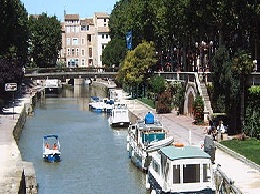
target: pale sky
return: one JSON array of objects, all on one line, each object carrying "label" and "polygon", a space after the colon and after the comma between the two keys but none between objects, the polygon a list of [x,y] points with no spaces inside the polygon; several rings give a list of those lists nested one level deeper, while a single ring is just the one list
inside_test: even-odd
[{"label": "pale sky", "polygon": [[106,12],[110,14],[113,8],[115,3],[120,0],[21,0],[22,3],[24,3],[24,6],[29,14],[41,14],[42,12],[46,12],[48,16],[56,16],[59,20],[63,21],[64,10],[65,10],[67,14],[74,14],[78,13],[81,19],[82,18],[89,18],[93,17],[95,11],[96,12]]}]

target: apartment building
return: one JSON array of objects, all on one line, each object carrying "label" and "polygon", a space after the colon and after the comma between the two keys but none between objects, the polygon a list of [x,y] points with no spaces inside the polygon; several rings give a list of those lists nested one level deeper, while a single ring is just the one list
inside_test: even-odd
[{"label": "apartment building", "polygon": [[85,18],[81,19],[79,14],[65,14],[63,23],[61,21],[62,29],[62,49],[60,52],[60,61],[65,64],[66,67],[74,68],[83,67],[103,67],[102,62],[102,52],[105,47],[110,40],[108,23],[109,21],[109,14],[102,12],[95,12],[93,18]]}]

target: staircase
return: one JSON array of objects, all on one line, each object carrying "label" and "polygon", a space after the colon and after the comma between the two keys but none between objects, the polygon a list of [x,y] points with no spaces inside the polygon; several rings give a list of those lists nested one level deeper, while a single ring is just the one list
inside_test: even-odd
[{"label": "staircase", "polygon": [[201,93],[204,103],[204,112],[208,112],[209,118],[210,119],[212,119],[213,111],[212,109],[210,100],[208,95],[207,88],[204,82],[200,82]]}]

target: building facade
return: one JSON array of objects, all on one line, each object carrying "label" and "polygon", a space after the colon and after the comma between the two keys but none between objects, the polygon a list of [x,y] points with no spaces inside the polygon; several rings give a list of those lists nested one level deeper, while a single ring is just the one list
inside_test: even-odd
[{"label": "building facade", "polygon": [[62,48],[60,52],[60,63],[63,63],[64,66],[70,68],[80,68],[87,67],[102,68],[102,52],[110,40],[109,29],[108,25],[109,21],[109,14],[102,12],[95,12],[93,18],[87,18],[81,19],[79,14],[64,14],[64,21],[61,23],[62,27]]}]

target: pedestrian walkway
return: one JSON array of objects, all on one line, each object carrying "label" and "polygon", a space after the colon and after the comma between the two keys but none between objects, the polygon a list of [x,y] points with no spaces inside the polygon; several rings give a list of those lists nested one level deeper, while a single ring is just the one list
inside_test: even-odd
[{"label": "pedestrian walkway", "polygon": [[[183,115],[178,115],[176,111],[172,111],[172,113],[166,114],[162,114],[158,115],[155,110],[144,104],[136,100],[124,100],[124,102],[128,104],[129,111],[135,114],[139,119],[143,119],[145,115],[148,111],[152,111],[158,119],[160,119],[165,127],[169,130],[169,132],[174,138],[176,142],[180,142],[186,145],[199,145],[203,142],[204,138],[204,131],[205,127],[192,124],[193,120],[191,117]],[[233,182],[240,192],[244,194],[260,194],[260,168],[258,165],[252,166],[250,162],[246,163],[246,160],[242,161],[238,158],[239,155],[231,155],[225,151],[223,151],[218,147],[216,151],[216,158],[214,166],[215,168],[218,167],[230,180],[230,182]]]}]

